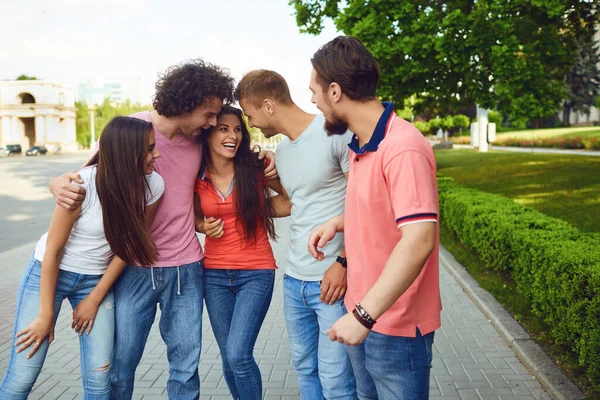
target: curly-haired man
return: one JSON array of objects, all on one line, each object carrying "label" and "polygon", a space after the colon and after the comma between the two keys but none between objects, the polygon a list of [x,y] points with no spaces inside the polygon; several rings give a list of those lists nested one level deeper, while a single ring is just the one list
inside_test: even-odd
[{"label": "curly-haired man", "polygon": [[[200,142],[195,139],[205,129],[216,125],[216,117],[224,102],[232,100],[233,78],[219,67],[198,59],[169,68],[158,80],[153,104],[154,110],[137,113],[132,116],[152,123],[157,147],[162,156],[154,161],[155,170],[164,178],[166,189],[151,226],[152,236],[159,253],[159,259],[153,266],[127,266],[114,286],[116,310],[115,346],[112,362],[112,396],[117,399],[132,399],[135,373],[143,352],[159,303],[161,308],[159,328],[166,346],[169,364],[168,395],[170,399],[199,399],[199,382],[198,369],[201,347],[203,299],[203,251],[195,233],[193,198],[194,185],[200,168],[201,158]],[[59,205],[69,208],[79,207],[86,193],[79,187],[69,182],[79,179],[75,172],[52,179],[51,190]]]}]

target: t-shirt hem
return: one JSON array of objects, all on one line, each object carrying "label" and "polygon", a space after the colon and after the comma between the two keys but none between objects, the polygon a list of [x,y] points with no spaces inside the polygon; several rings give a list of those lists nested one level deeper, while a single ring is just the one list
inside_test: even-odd
[{"label": "t-shirt hem", "polygon": [[373,330],[375,332],[386,335],[393,336],[411,337],[412,338],[416,337],[416,328],[419,328],[421,335],[425,335],[438,329],[441,327],[441,319],[436,319],[438,320],[419,323],[409,327],[399,328],[376,324],[374,325]]},{"label": "t-shirt hem", "polygon": [[311,275],[313,276],[304,276],[296,274],[287,270],[283,269],[283,272],[287,275],[297,280],[310,282],[321,281],[323,278],[325,271],[319,276]]},{"label": "t-shirt hem", "polygon": [[[73,268],[66,266],[61,265],[58,269],[65,271],[75,273],[82,275],[90,275],[99,276],[104,274],[106,270],[107,269],[105,269],[101,271],[95,270],[97,271],[74,268]],[[37,260],[41,262],[43,261]]]},{"label": "t-shirt hem", "polygon": [[205,269],[231,270],[273,270],[277,269],[275,265],[269,266],[255,266],[251,267],[233,266],[224,266],[206,265],[205,263]]},{"label": "t-shirt hem", "polygon": [[193,263],[198,262],[204,260],[204,255],[201,255],[196,257],[188,259],[183,259],[172,261],[166,262],[168,261],[159,261],[152,265],[151,267],[159,268],[166,267],[175,267]]}]

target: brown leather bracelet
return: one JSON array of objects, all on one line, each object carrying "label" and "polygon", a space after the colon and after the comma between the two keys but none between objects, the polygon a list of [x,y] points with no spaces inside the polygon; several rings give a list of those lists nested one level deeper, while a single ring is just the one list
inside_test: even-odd
[{"label": "brown leather bracelet", "polygon": [[[357,304],[357,306],[353,309],[352,313],[357,320],[366,328],[370,330],[374,327],[373,326],[376,322],[376,321],[372,319],[360,305],[361,304]],[[366,317],[362,315],[363,312],[366,316]]]}]

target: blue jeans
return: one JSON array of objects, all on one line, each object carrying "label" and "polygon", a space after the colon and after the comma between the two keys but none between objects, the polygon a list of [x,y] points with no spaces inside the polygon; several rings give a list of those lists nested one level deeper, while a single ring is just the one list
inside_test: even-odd
[{"label": "blue jeans", "polygon": [[417,328],[416,337],[414,338],[385,335],[377,332],[370,332],[364,342],[357,346],[346,346],[356,377],[358,397],[362,400],[371,400],[375,399],[386,400],[420,400],[429,398],[430,371],[432,364],[432,348],[434,337],[434,331],[423,336]]},{"label": "blue jeans", "polygon": [[348,356],[343,345],[335,341],[330,341],[326,332],[345,312],[342,298],[332,305],[320,302],[320,281],[303,281],[284,275],[283,283],[284,291],[284,310],[292,356],[292,361],[297,373],[302,400],[338,399],[356,399],[356,387],[355,380]]},{"label": "blue jeans", "polygon": [[275,270],[233,270],[205,269],[205,301],[214,334],[220,349],[224,377],[233,398],[258,400],[262,399],[262,380],[260,371],[253,355],[254,346],[261,327],[271,302],[274,284]]},{"label": "blue jeans", "polygon": [[[9,363],[0,388],[0,399],[5,400],[26,399],[39,375],[48,352],[48,340],[42,343],[32,358],[26,358],[32,347],[20,353],[16,353],[15,342],[15,335],[31,323],[37,317],[40,303],[40,290],[41,262],[32,258],[21,281],[17,297],[15,322]],[[84,399],[110,399],[110,382],[109,378],[110,360],[113,349],[114,325],[114,295],[110,291],[98,308],[92,331],[79,337],[80,345],[80,360]],[[86,275],[59,270],[54,305],[56,319],[60,311],[63,300],[67,298],[74,309],[95,287],[102,275]]]},{"label": "blue jeans", "polygon": [[167,394],[171,400],[198,399],[200,394],[198,366],[200,360],[204,282],[203,261],[175,267],[160,267],[154,268],[127,266],[115,284],[116,315],[115,346],[112,361],[111,388],[114,399],[132,399],[134,385],[135,371],[141,359],[147,339],[154,321],[158,304],[162,312],[159,325],[161,335],[166,345],[169,364],[169,378],[167,384]]}]

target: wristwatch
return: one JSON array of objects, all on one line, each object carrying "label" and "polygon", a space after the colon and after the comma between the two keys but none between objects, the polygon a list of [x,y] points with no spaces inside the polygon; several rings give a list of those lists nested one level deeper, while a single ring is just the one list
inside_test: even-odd
[{"label": "wristwatch", "polygon": [[338,256],[336,260],[336,261],[342,265],[342,267],[347,268],[347,259],[343,257],[339,256]]}]

